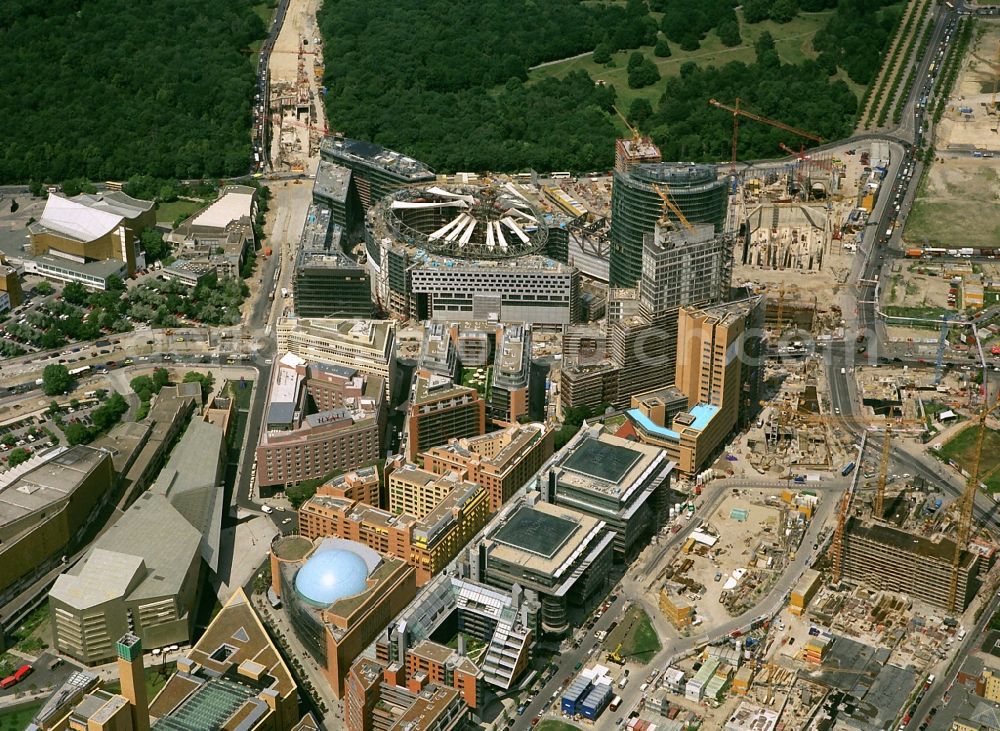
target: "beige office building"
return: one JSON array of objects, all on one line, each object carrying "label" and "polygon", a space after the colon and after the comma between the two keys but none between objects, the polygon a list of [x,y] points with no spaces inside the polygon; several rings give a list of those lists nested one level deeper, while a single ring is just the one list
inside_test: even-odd
[{"label": "beige office building", "polygon": [[290,352],[307,362],[337,365],[380,377],[384,381],[386,394],[390,393],[395,375],[395,358],[396,342],[395,323],[390,320],[279,318],[276,328],[278,353]]}]

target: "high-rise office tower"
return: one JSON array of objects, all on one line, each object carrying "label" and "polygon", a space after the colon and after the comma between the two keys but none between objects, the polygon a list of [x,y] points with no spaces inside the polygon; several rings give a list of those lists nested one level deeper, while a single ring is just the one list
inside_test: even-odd
[{"label": "high-rise office tower", "polygon": [[[613,174],[611,230],[610,287],[635,287],[641,277],[643,243],[653,234],[656,223],[664,215],[665,205],[660,193],[664,192],[691,223],[711,223],[717,231],[722,231],[726,220],[728,193],[725,179],[721,179],[713,166],[657,163],[633,165],[628,171],[615,170]],[[675,222],[677,216],[668,214]]]}]

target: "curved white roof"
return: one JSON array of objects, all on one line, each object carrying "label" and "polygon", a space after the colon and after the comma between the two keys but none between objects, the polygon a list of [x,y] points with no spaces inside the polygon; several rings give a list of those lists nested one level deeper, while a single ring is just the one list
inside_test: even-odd
[{"label": "curved white roof", "polygon": [[93,208],[81,202],[54,194],[50,194],[39,223],[46,228],[84,242],[93,241],[109,233],[123,222],[123,216]]}]

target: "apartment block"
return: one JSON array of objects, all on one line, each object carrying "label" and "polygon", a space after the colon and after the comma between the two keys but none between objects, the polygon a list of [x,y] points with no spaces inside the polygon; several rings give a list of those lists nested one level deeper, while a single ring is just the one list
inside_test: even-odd
[{"label": "apartment block", "polygon": [[447,565],[461,549],[486,523],[490,514],[488,493],[477,484],[456,480],[454,487],[435,508],[420,519],[405,513],[397,514],[348,499],[319,494],[302,504],[299,510],[300,535],[311,540],[318,537],[331,536],[361,543],[379,553],[401,559],[415,569],[417,585],[422,586]]},{"label": "apartment block", "polygon": [[[352,667],[347,679],[345,705],[345,724],[348,731],[387,731],[391,729],[410,731],[454,731],[464,725],[469,715],[469,708],[458,689],[432,682],[427,675],[405,681],[397,668],[388,668],[381,662],[361,657]],[[463,679],[466,671],[464,664],[448,674],[454,678]]]},{"label": "apartment block", "polygon": [[490,495],[490,511],[496,512],[518,490],[530,480],[553,454],[554,446],[553,432],[541,424],[516,426],[474,437],[450,440],[448,444],[430,448],[422,453],[424,469],[439,474],[454,472],[466,480],[480,484]]},{"label": "apartment block", "polygon": [[290,352],[307,362],[342,366],[381,378],[388,396],[395,377],[396,334],[394,322],[387,320],[371,320],[320,318],[292,318],[279,318],[276,325],[277,353]]},{"label": "apartment block", "polygon": [[510,324],[505,326],[496,352],[494,366],[492,373],[492,389],[489,401],[491,420],[497,423],[509,426],[528,414],[529,402],[529,383],[531,360],[531,330],[529,325],[521,324]]},{"label": "apartment block", "polygon": [[408,460],[416,463],[419,453],[431,447],[447,443],[449,439],[476,436],[484,433],[486,429],[486,405],[475,389],[457,385],[449,378],[420,371],[414,380],[410,397],[410,405],[406,421],[406,452]]},{"label": "apartment block", "polygon": [[438,474],[421,469],[411,464],[406,464],[388,474],[387,484],[388,488],[389,511],[396,514],[408,513],[420,520],[428,515],[459,483],[454,473]]}]

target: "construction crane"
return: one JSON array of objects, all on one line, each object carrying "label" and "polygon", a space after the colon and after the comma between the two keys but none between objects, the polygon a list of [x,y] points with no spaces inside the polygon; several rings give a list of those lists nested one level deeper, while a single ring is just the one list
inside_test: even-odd
[{"label": "construction crane", "polygon": [[736,97],[734,106],[729,106],[722,103],[713,98],[709,100],[709,104],[731,113],[733,117],[732,150],[732,163],[734,167],[737,160],[739,121],[740,116],[781,129],[806,139],[821,143],[823,138],[779,121],[764,117],[748,111],[740,107],[740,98]]},{"label": "construction crane", "polygon": [[978,429],[973,460],[965,489],[960,497],[958,533],[956,537],[950,581],[948,606],[952,612],[962,610],[957,600],[958,579],[962,553],[966,548],[970,538],[975,497],[978,490],[983,447],[986,430],[987,417],[1000,405],[1000,391],[992,404],[984,405],[978,416]]},{"label": "construction crane", "polygon": [[797,151],[780,141],[778,146],[785,152],[798,158],[800,162],[804,162],[821,168],[827,170],[831,170],[834,165],[832,161],[814,158],[807,154],[804,145]]},{"label": "construction crane", "polygon": [[640,142],[642,137],[638,130],[634,127],[616,106],[612,106],[615,112],[625,125],[629,132],[631,133],[633,142],[638,143]]},{"label": "construction crane", "polygon": [[669,209],[678,219],[688,231],[694,231],[694,227],[689,221],[683,213],[669,197],[669,189],[665,184],[651,184],[664,203],[664,209],[661,221],[666,219],[666,210]]},{"label": "construction crane", "polygon": [[884,432],[884,436],[876,491],[873,508],[873,515],[876,520],[881,521],[884,519],[884,500],[885,490],[888,474],[889,462],[891,447],[891,441],[892,425],[886,425]]},{"label": "construction crane", "polygon": [[947,341],[947,337],[950,325],[950,320],[951,314],[947,313],[943,318],[940,332],[935,365],[935,371],[934,386],[940,384],[943,373],[943,358]]},{"label": "construction crane", "polygon": [[[884,426],[884,438],[881,456],[879,473],[874,500],[874,515],[877,520],[883,520],[885,489],[888,477],[892,424],[925,426],[924,421],[913,419],[882,419],[863,417],[847,417],[823,415],[807,415],[805,420],[816,423],[842,423],[847,421]],[[853,479],[842,497],[837,513],[837,523],[832,543],[832,566],[834,583],[839,583],[842,569],[841,560],[844,534],[853,496],[854,481]]]}]

